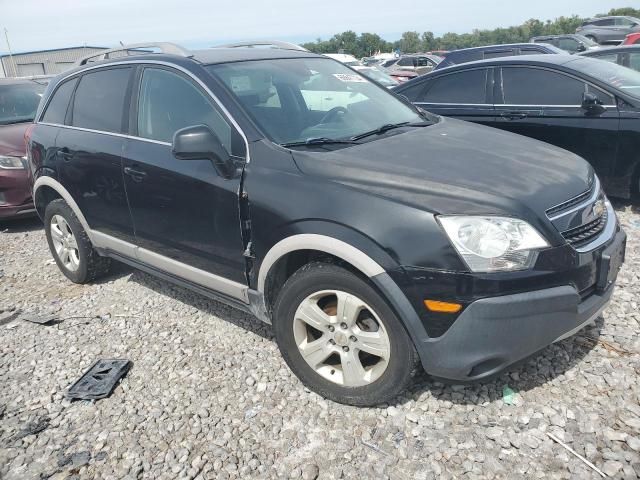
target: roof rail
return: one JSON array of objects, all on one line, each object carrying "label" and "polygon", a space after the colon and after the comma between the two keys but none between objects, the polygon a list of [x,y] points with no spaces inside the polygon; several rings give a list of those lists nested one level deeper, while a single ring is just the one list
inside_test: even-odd
[{"label": "roof rail", "polygon": [[[101,51],[81,58],[75,62],[74,66],[80,66],[95,62],[112,58],[119,58],[125,56],[140,55],[157,53],[151,49],[159,49],[160,53],[177,55],[179,56],[188,57],[192,55],[190,51],[176,44],[167,42],[146,42],[140,43],[130,44],[115,48]],[[119,55],[113,55],[119,53]]]},{"label": "roof rail", "polygon": [[293,50],[309,52],[307,49],[299,45],[293,43],[273,40],[260,40],[258,41],[246,41],[227,44],[214,46],[213,48],[239,48],[246,47],[250,48],[261,47],[269,47],[278,49]]}]

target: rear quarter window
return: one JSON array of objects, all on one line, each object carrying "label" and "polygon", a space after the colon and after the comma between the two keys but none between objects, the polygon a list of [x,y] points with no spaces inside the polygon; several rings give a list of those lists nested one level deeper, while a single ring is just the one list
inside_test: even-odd
[{"label": "rear quarter window", "polygon": [[78,80],[79,79],[75,78],[64,82],[56,88],[42,118],[42,122],[57,124],[64,124],[70,100]]},{"label": "rear quarter window", "polygon": [[72,114],[72,126],[108,132],[121,133],[123,129],[123,121],[124,103],[131,70],[130,66],[123,68],[115,68],[87,73],[81,77],[75,95]]}]

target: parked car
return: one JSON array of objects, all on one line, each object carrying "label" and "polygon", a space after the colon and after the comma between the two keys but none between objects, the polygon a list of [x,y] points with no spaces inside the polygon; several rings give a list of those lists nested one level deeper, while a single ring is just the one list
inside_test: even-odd
[{"label": "parked car", "polygon": [[447,54],[441,62],[433,70],[437,70],[455,65],[479,60],[511,56],[545,54],[566,54],[567,52],[549,44],[521,43],[523,44],[516,44],[494,45],[462,49],[453,51]]},{"label": "parked car", "polygon": [[420,75],[414,71],[409,70],[391,69],[385,69],[388,74],[393,78],[399,82],[397,83],[403,83],[415,78],[416,78]]},{"label": "parked car", "polygon": [[599,44],[618,44],[623,41],[628,34],[636,33],[640,33],[640,19],[629,16],[608,16],[606,17],[598,17],[585,21],[581,26],[576,29],[576,32],[586,37]]},{"label": "parked car", "polygon": [[532,43],[541,43],[550,44],[560,49],[573,54],[589,50],[593,50],[601,48],[597,43],[590,39],[581,35],[568,34],[566,35],[553,35],[533,37],[530,41]]},{"label": "parked car", "polygon": [[[289,49],[217,48],[174,55],[162,53],[130,56],[85,65],[58,76],[48,88],[27,141],[35,201],[52,255],[63,274],[75,283],[87,283],[108,271],[110,257],[251,313],[272,324],[276,341],[289,367],[310,389],[332,400],[357,405],[373,405],[390,400],[408,385],[420,362],[433,375],[461,381],[484,378],[591,323],[609,301],[625,249],[625,236],[591,166],[576,155],[531,139],[426,113],[338,62],[304,51]],[[324,95],[343,99],[343,105],[310,109],[304,92],[313,87],[324,89]]]},{"label": "parked car", "polygon": [[380,68],[361,66],[353,66],[352,68],[359,72],[366,77],[377,82],[386,87],[390,88],[399,84],[399,80],[393,77],[386,72],[387,71]]},{"label": "parked car", "polygon": [[26,152],[24,134],[32,123],[39,103],[48,81],[47,79],[11,78],[2,78],[0,82],[0,220],[35,214],[24,158]]},{"label": "parked car", "polygon": [[581,53],[580,55],[607,61],[640,71],[640,45],[636,45],[613,47],[596,51],[592,51]]},{"label": "parked car", "polygon": [[438,64],[442,61],[442,58],[434,55],[404,55],[397,58],[386,61],[381,65],[386,69],[391,71],[396,70],[413,71],[420,75],[427,73],[435,69]]},{"label": "parked car", "polygon": [[626,198],[639,191],[640,161],[637,147],[640,141],[640,73],[618,65],[580,56],[556,55],[513,57],[468,63],[430,74],[392,89],[424,109],[439,114],[475,122],[535,138],[563,148],[580,155],[591,163],[602,180],[608,195]]},{"label": "parked car", "polygon": [[640,33],[634,33],[626,36],[624,41],[623,41],[622,45],[636,45],[640,44]]}]

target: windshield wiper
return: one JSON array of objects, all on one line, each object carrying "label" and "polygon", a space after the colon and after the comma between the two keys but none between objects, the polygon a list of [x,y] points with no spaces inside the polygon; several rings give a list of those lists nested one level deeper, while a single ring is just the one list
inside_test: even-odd
[{"label": "windshield wiper", "polygon": [[417,127],[427,126],[433,123],[428,121],[424,121],[422,122],[403,122],[392,124],[385,124],[381,126],[376,129],[351,137],[350,140],[355,141],[374,135],[380,135],[390,130],[406,126]]},{"label": "windshield wiper", "polygon": [[15,118],[17,119],[12,119],[8,120],[0,121],[0,125],[9,125],[13,124],[24,123],[33,122],[33,118]]},{"label": "windshield wiper", "polygon": [[335,139],[324,137],[313,137],[315,138],[310,138],[304,141],[291,142],[280,144],[284,147],[309,146],[319,145],[338,144],[359,144],[353,138],[348,140]]}]

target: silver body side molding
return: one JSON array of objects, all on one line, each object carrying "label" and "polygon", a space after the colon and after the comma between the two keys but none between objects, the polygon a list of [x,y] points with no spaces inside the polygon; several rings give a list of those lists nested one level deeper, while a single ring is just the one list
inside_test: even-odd
[{"label": "silver body side molding", "polygon": [[67,190],[57,181],[53,178],[44,176],[37,179],[34,185],[33,191],[34,199],[38,189],[44,186],[52,187],[67,203],[74,212],[95,247],[104,249],[134,259],[180,278],[239,300],[246,304],[249,304],[248,291],[248,286],[202,270],[148,250],[90,228],[79,207]]},{"label": "silver body side molding", "polygon": [[268,274],[272,266],[282,257],[291,252],[299,250],[316,250],[331,254],[349,263],[369,277],[375,276],[385,272],[384,268],[360,250],[340,240],[327,236],[315,234],[299,234],[285,238],[272,247],[268,252],[261,264],[258,277],[258,291],[264,293],[265,285]]}]

